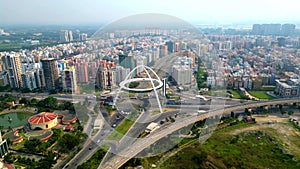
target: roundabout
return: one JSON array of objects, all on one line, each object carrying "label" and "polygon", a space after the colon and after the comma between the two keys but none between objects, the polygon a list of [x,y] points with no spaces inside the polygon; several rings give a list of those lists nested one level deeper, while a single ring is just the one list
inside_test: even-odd
[{"label": "roundabout", "polygon": [[[161,114],[163,113],[161,104],[159,100],[158,92],[157,90],[162,88],[164,84],[163,83],[160,79],[156,72],[151,69],[150,67],[143,65],[139,65],[134,68],[119,85],[119,90],[118,88],[117,94],[114,100],[113,105],[113,109],[116,105],[117,99],[118,98],[121,91],[122,90],[124,90],[128,92],[144,93],[148,93],[154,91],[155,97],[156,95],[156,100]],[[141,82],[150,82],[150,87],[140,88],[132,87],[131,89],[130,84],[133,83],[138,83]],[[135,71],[144,72],[146,73],[146,77],[140,78],[132,78],[133,74]],[[153,77],[151,77],[151,73]]]},{"label": "roundabout", "polygon": [[[125,81],[125,80],[120,83],[120,88],[122,88],[124,90],[131,92],[150,92],[154,90],[157,90],[163,87],[163,85],[162,81],[156,79],[148,78],[136,78],[134,79],[130,79]],[[150,88],[142,88],[144,89],[137,88],[133,88],[127,87],[130,83],[135,82],[146,82],[144,81],[148,82],[147,81],[151,82],[152,81],[155,86]]]}]

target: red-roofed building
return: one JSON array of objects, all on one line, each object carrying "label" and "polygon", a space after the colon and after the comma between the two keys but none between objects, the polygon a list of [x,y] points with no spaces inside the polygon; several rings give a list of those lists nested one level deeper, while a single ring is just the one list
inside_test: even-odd
[{"label": "red-roofed building", "polygon": [[73,130],[73,126],[71,125],[66,125],[68,126],[64,127],[64,130],[67,131],[72,131]]},{"label": "red-roofed building", "polygon": [[56,126],[58,123],[57,116],[58,118],[57,114],[49,112],[43,112],[41,113],[40,113],[31,117],[28,121],[30,123],[31,127],[31,129],[42,129],[42,130],[46,129],[50,129]]}]

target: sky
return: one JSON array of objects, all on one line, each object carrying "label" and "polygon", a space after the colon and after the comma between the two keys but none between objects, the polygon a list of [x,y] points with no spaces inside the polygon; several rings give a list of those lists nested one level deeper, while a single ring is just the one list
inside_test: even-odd
[{"label": "sky", "polygon": [[253,23],[300,23],[300,9],[299,11],[300,2],[296,0],[180,0],[94,0],[0,0],[0,24],[87,24],[96,24],[109,23],[130,15],[148,13],[157,13],[170,15],[194,24],[230,24]]}]

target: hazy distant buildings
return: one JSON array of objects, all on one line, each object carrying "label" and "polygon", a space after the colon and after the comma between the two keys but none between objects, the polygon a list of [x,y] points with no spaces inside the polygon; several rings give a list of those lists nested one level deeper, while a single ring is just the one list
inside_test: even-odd
[{"label": "hazy distant buildings", "polygon": [[60,35],[60,42],[69,42],[73,41],[73,36],[72,31],[66,30],[61,30]]},{"label": "hazy distant buildings", "polygon": [[45,85],[48,90],[57,88],[58,87],[59,79],[58,72],[58,68],[56,59],[52,58],[46,58],[41,60],[42,66],[42,67],[44,74],[46,85]]},{"label": "hazy distant buildings", "polygon": [[79,34],[79,40],[82,41],[86,41],[87,39],[87,34],[83,33],[81,34]]},{"label": "hazy distant buildings", "polygon": [[174,48],[175,44],[171,41],[167,41],[169,42],[166,42],[168,52],[173,53],[174,52]]},{"label": "hazy distant buildings", "polygon": [[283,24],[281,29],[282,35],[288,36],[293,34],[295,31],[296,26],[293,24]]},{"label": "hazy distant buildings", "polygon": [[22,73],[21,66],[19,58],[19,56],[14,53],[6,53],[2,58],[2,60],[4,64],[5,70],[7,70],[9,81],[11,88],[21,88],[22,86],[22,79],[21,75]]},{"label": "hazy distant buildings", "polygon": [[73,36],[72,31],[69,31],[69,41],[72,42],[73,40]]},{"label": "hazy distant buildings", "polygon": [[287,36],[292,35],[295,31],[296,26],[293,24],[283,24],[285,25],[277,24],[254,24],[252,28],[252,34],[259,35],[282,35]]}]

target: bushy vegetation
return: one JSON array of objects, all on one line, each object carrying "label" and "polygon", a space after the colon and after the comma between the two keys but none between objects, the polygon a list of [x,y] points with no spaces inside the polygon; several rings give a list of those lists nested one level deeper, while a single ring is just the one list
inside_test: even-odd
[{"label": "bushy vegetation", "polygon": [[196,77],[197,83],[199,89],[201,88],[205,88],[206,86],[206,82],[208,75],[208,74],[205,70],[200,58],[198,58],[198,69]]},{"label": "bushy vegetation", "polygon": [[[253,131],[243,132],[237,135],[227,134],[234,129],[245,127],[246,123],[241,123],[236,125],[227,127],[223,129],[218,130],[203,144],[194,139],[183,139],[181,143],[169,153],[164,154],[159,158],[153,157],[142,159],[142,164],[145,169],[151,168],[151,164],[158,164],[157,168],[161,168],[165,169],[172,168],[180,168],[184,169],[197,168],[239,168],[243,165],[243,168],[299,168],[300,163],[294,160],[294,155],[286,152],[278,141],[266,132],[264,131]],[[160,158],[164,158],[164,160],[159,163]],[[176,153],[171,153],[172,151],[176,151]]]},{"label": "bushy vegetation", "polygon": [[0,98],[0,112],[4,110],[5,109],[10,108],[10,106],[11,105],[7,104],[7,102],[11,102],[16,100],[12,95],[6,94],[5,95],[1,95]]},{"label": "bushy vegetation", "polygon": [[97,169],[99,166],[102,160],[106,153],[106,150],[105,150],[101,148],[91,157],[91,158],[76,168],[79,169]]}]

